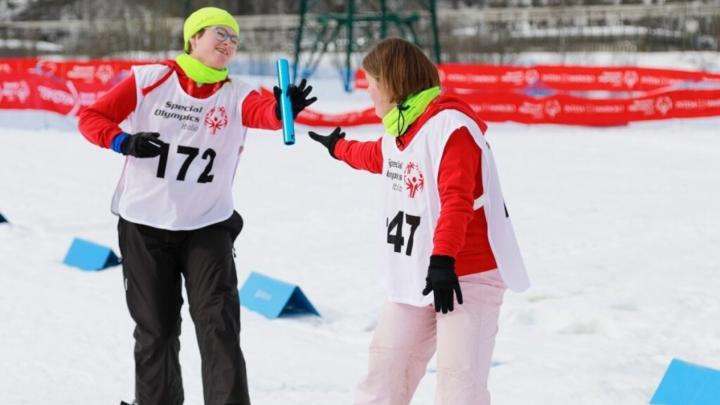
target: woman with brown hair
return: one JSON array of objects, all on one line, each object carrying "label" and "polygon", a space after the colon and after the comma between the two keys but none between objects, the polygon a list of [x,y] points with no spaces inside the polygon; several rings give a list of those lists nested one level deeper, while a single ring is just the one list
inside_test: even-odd
[{"label": "woman with brown hair", "polygon": [[441,95],[437,69],[418,47],[400,38],[380,41],[365,57],[362,63],[369,82],[368,92],[387,132],[374,142],[347,141],[339,127],[326,137],[310,131],[310,137],[327,147],[331,155],[354,168],[382,175],[383,207],[386,246],[385,263],[379,275],[387,288],[388,298],[382,309],[370,348],[368,373],[357,389],[355,405],[405,405],[409,403],[430,359],[437,352],[437,378],[436,405],[490,405],[487,381],[497,328],[499,311],[506,287],[519,291],[526,289],[529,283],[503,198],[492,154],[483,135],[487,127],[465,102],[453,97]]}]

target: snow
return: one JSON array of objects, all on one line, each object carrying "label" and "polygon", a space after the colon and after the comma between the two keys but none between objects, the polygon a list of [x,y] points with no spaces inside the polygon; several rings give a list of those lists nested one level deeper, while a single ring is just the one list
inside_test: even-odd
[{"label": "snow", "polygon": [[[720,369],[720,329],[717,325],[720,260],[720,136],[720,118],[641,123],[617,128],[595,128],[491,124],[488,138],[495,153],[508,206],[533,284],[527,293],[506,293],[489,384],[495,404],[647,404],[672,357]],[[120,267],[92,274],[64,266],[61,261],[74,236],[117,248],[116,218],[109,213],[110,199],[123,162],[121,156],[91,145],[78,134],[71,119],[37,112],[1,111],[0,124],[0,211],[12,224],[0,224],[0,404],[113,404],[133,397],[132,324],[125,306]],[[379,202],[378,177],[352,170],[331,159],[324,148],[305,137],[308,127],[298,127],[298,144],[284,147],[281,133],[251,130],[237,174],[234,195],[246,226],[236,243],[238,274],[241,284],[252,270],[299,285],[323,316],[272,320],[242,308],[242,344],[248,365],[251,395],[255,404],[298,404],[331,405],[351,403],[353,390],[366,368],[368,346],[382,298],[375,279],[377,238],[385,233],[374,220]],[[185,305],[181,356],[187,404],[202,404],[199,355],[190,318]],[[338,80],[315,81],[319,111],[347,111],[371,104],[363,92],[345,95]],[[436,373],[432,360],[412,405],[432,405]],[[377,125],[346,129],[350,139],[373,139],[381,131]],[[256,84],[272,85],[272,78],[249,78]]]},{"label": "snow", "polygon": [[39,51],[50,52],[57,52],[62,51],[63,46],[55,43],[44,41],[18,40],[20,39],[0,39],[0,48],[15,49],[34,49]]}]

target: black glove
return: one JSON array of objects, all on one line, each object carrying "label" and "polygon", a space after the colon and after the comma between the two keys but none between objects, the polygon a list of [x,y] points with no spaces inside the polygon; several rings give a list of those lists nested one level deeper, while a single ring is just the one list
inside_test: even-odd
[{"label": "black glove", "polygon": [[159,139],[160,134],[155,132],[140,132],[128,136],[123,142],[121,146],[122,155],[129,155],[140,158],[146,158],[158,156],[166,143]]},{"label": "black glove", "polygon": [[310,138],[320,143],[327,148],[330,154],[334,158],[336,158],[334,154],[334,149],[337,142],[341,139],[345,137],[345,133],[341,129],[340,127],[336,127],[333,132],[326,136],[321,135],[316,133],[312,131],[309,131]]},{"label": "black glove", "polygon": [[454,270],[455,259],[449,256],[443,256],[433,255],[430,259],[430,263],[426,280],[426,286],[422,292],[423,295],[427,295],[434,290],[434,304],[436,312],[441,312],[445,313],[454,311],[454,294],[456,294],[458,304],[462,304],[463,300],[458,278]]},{"label": "black glove", "polygon": [[[304,109],[316,101],[317,101],[317,97],[315,97],[308,99],[308,96],[312,90],[312,86],[307,86],[306,79],[303,78],[299,86],[293,84],[288,87],[288,94],[291,104],[294,119]],[[280,88],[274,85],[273,90],[274,96],[276,100],[276,115],[279,120],[282,119],[280,98],[282,93]]]}]

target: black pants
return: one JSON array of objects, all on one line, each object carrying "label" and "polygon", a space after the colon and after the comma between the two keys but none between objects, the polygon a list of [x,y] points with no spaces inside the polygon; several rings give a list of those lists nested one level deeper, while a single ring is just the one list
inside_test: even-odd
[{"label": "black pants", "polygon": [[136,398],[138,405],[181,405],[184,397],[179,360],[181,321],[180,310],[183,303],[181,280],[183,276],[201,355],[205,405],[249,405],[246,368],[239,341],[240,315],[236,273],[233,255],[233,242],[242,229],[243,220],[235,211],[230,218],[222,222],[192,231],[170,231],[132,223],[121,218],[118,225],[119,243],[122,256],[127,306],[136,325],[134,333],[135,349]]}]

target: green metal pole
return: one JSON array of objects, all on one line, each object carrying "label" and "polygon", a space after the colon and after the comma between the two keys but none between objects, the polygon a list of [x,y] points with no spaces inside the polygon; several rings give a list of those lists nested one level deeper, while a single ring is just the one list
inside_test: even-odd
[{"label": "green metal pole", "polygon": [[431,17],[433,38],[434,42],[434,52],[436,61],[436,65],[442,63],[441,58],[441,50],[440,46],[438,30],[437,21],[437,17],[436,0],[429,0],[429,8]]},{"label": "green metal pole", "polygon": [[294,61],[292,75],[292,82],[295,83],[297,78],[298,64],[299,66],[300,60],[301,42],[304,29],[307,7],[307,0],[301,0],[300,7],[300,21],[295,40],[295,44]]},{"label": "green metal pole", "polygon": [[382,39],[386,38],[387,34],[387,15],[386,0],[380,0],[381,12],[381,23],[380,38]]},{"label": "green metal pole", "polygon": [[346,92],[352,92],[351,82],[352,84],[352,73],[351,68],[352,62],[353,40],[354,42],[353,33],[354,20],[355,0],[347,0],[347,19],[346,21],[348,33],[348,38],[346,54],[345,75],[345,88]]}]

